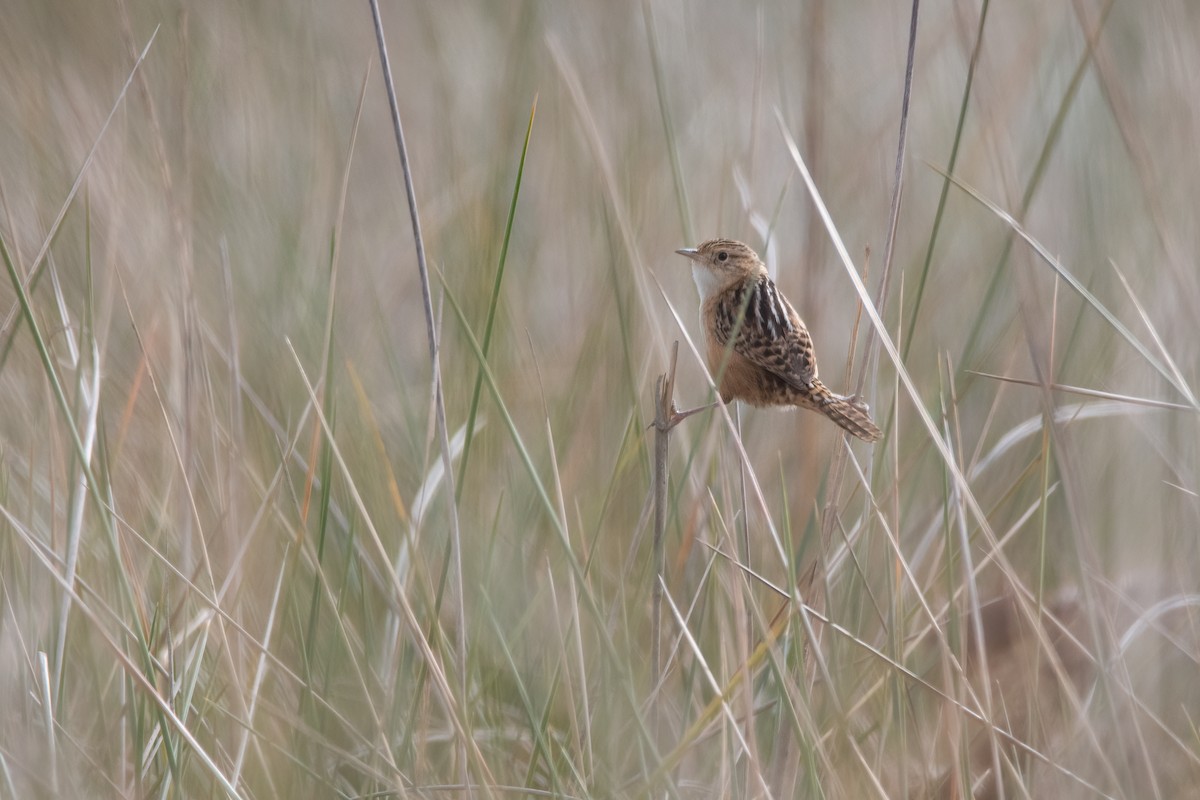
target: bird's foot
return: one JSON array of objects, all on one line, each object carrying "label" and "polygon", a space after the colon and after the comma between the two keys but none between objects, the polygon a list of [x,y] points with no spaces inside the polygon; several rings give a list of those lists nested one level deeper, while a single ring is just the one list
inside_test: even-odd
[{"label": "bird's foot", "polygon": [[857,393],[848,395],[840,395],[831,393],[834,398],[852,405],[865,411],[869,411],[870,407]]}]

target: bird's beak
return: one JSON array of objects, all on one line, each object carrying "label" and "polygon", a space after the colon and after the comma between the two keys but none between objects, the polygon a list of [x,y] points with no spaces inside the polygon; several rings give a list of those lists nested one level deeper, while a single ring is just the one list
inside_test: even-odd
[{"label": "bird's beak", "polygon": [[682,248],[675,251],[676,253],[684,256],[695,261],[699,259],[699,253],[697,249],[693,248]]}]

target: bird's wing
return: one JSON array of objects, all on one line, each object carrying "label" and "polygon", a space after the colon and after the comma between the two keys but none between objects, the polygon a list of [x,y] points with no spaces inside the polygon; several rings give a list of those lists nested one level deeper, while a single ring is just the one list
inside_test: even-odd
[{"label": "bird's wing", "polygon": [[[725,294],[716,308],[715,331],[718,343],[727,347],[730,337],[736,334],[733,350],[741,356],[776,375],[798,390],[809,390],[818,375],[811,337],[802,321],[768,276],[762,275]],[[744,317],[739,330],[737,323],[744,307]]]}]

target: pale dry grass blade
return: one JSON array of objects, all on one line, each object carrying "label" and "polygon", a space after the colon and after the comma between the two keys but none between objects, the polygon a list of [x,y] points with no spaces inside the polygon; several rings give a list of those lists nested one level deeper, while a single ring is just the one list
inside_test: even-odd
[{"label": "pale dry grass blade", "polygon": [[243,766],[247,747],[255,727],[255,717],[263,685],[270,668],[270,663],[266,653],[270,651],[284,585],[290,554],[286,549],[275,584],[267,616],[265,628],[261,638],[262,648],[258,658],[254,675],[246,703],[246,715],[243,721],[245,728],[239,741],[234,759],[231,780],[236,785],[239,781]]},{"label": "pale dry grass blade", "polygon": [[[91,369],[86,369],[81,361],[80,347],[52,257],[47,259],[57,308],[67,344],[70,371],[76,376],[75,395],[79,400],[83,428],[82,439],[84,461],[91,467],[98,428],[100,407],[101,363],[99,348],[94,338],[88,337]],[[74,583],[83,531],[85,505],[88,494],[86,475],[81,471],[71,490],[65,549],[65,576],[68,583]],[[58,627],[52,662],[54,671],[53,692],[57,697],[61,683],[71,606],[70,598],[64,597],[60,606]]]},{"label": "pale dry grass blade", "polygon": [[1168,368],[1175,379],[1177,387],[1181,387],[1194,410],[1198,408],[1194,393],[1176,363],[1146,308],[1132,288],[1124,272],[1114,260],[1109,262],[1138,313],[1143,323],[1163,358]]},{"label": "pale dry grass blade", "polygon": [[1153,354],[1092,292],[1017,221],[1014,217],[969,185],[954,176],[945,176],[969,196],[991,212],[1028,244],[1043,262],[1049,266],[1081,297],[1103,317],[1107,324],[1132,346],[1136,352],[1185,398],[1192,406],[1200,410],[1200,404],[1186,384],[1177,379],[1176,375]]},{"label": "pale dry grass blade", "polygon": [[1087,388],[1056,383],[1043,384],[1041,382],[967,369],[968,373],[995,380],[1025,386],[1041,388],[1100,399],[1114,401],[1163,410],[1197,411],[1197,407],[1177,403]]},{"label": "pale dry grass blade", "polygon": [[[413,566],[413,549],[419,545],[421,525],[438,494],[445,475],[444,465],[440,460],[431,464],[409,505],[409,516],[406,535],[401,537],[395,555],[391,561],[391,572],[402,587],[408,587]],[[378,661],[380,675],[390,675],[395,671],[404,621],[403,616],[390,611],[382,638],[386,643]],[[454,434],[450,441],[452,461],[460,458],[466,441],[467,427],[464,423]],[[478,418],[475,427],[476,433],[484,428],[487,420]]]}]

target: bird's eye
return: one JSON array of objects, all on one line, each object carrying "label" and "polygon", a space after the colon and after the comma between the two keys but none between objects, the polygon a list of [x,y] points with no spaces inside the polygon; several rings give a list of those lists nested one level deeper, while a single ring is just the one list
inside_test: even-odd
[{"label": "bird's eye", "polygon": [[717,256],[717,260],[723,262],[728,260],[728,253],[725,251],[720,251]]}]

